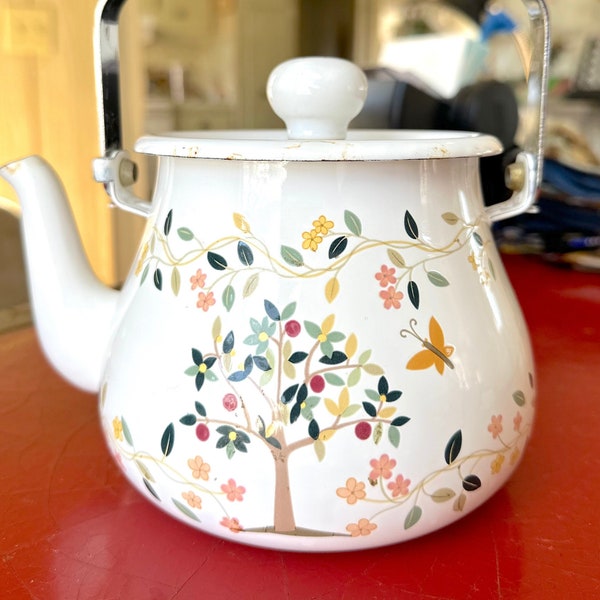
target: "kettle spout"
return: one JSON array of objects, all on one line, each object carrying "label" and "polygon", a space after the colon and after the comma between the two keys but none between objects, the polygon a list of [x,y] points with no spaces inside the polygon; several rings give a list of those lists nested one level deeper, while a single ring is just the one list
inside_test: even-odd
[{"label": "kettle spout", "polygon": [[16,191],[21,204],[21,231],[28,277],[29,295],[35,324],[41,345],[51,364],[70,382],[86,391],[98,392],[115,325],[119,293],[103,285],[95,276],[86,258],[62,184],[48,163],[39,157],[33,156],[0,167],[0,174]]}]

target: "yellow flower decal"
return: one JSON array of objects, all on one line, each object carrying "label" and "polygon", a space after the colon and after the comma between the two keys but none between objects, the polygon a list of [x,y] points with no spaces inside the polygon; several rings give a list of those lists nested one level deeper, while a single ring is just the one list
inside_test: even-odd
[{"label": "yellow flower decal", "polygon": [[115,417],[112,422],[113,430],[113,434],[116,440],[121,441],[125,440],[124,439],[123,430],[123,425],[121,420],[119,417]]},{"label": "yellow flower decal", "polygon": [[318,245],[324,240],[318,233],[315,229],[314,229],[309,232],[303,232],[302,236],[304,240],[301,246],[305,249],[315,251],[318,249]]},{"label": "yellow flower decal", "polygon": [[328,231],[333,228],[334,224],[333,222],[328,220],[323,214],[318,219],[313,222],[314,231],[319,234],[323,235],[327,235]]}]

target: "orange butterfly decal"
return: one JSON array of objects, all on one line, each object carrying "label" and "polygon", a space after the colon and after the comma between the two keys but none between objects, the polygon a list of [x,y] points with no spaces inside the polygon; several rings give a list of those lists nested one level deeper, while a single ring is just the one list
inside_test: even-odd
[{"label": "orange butterfly decal", "polygon": [[446,345],[442,328],[436,319],[432,316],[429,323],[429,339],[423,338],[414,330],[417,323],[416,319],[411,319],[410,324],[410,330],[404,329],[400,331],[400,335],[404,337],[411,335],[420,341],[423,345],[424,349],[416,353],[406,364],[406,368],[410,370],[424,370],[434,365],[439,374],[443,374],[445,365],[454,370],[454,365],[450,358],[454,351],[454,347],[450,345]]}]

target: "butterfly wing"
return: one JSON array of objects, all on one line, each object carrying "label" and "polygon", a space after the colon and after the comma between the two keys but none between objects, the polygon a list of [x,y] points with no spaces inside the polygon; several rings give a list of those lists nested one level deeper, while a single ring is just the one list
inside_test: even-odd
[{"label": "butterfly wing", "polygon": [[453,364],[449,359],[455,349],[452,346],[446,345],[443,331],[438,321],[432,315],[429,325],[429,332],[432,345],[439,351],[440,355],[434,354],[434,363],[437,371],[442,375],[446,364],[451,368],[455,368]]},{"label": "butterfly wing", "polygon": [[430,367],[434,364],[435,355],[430,351],[425,349],[416,353],[406,364],[406,368],[410,370],[421,370],[426,369]]}]

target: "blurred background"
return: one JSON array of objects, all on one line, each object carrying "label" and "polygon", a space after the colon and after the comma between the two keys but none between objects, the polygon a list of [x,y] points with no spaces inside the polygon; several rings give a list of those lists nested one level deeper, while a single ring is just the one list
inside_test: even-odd
[{"label": "blurred background", "polygon": [[[521,0],[127,0],[120,19],[123,129],[127,149],[140,134],[179,130],[278,128],[283,126],[268,106],[264,87],[271,68],[293,56],[321,55],[345,57],[367,70],[372,86],[365,113],[353,125],[359,127],[469,128],[498,134],[508,151],[520,144],[520,131],[529,116],[524,112],[525,65],[528,57],[528,17]],[[44,156],[58,171],[66,187],[89,260],[101,280],[118,287],[127,275],[144,224],[141,219],[112,209],[101,185],[93,181],[90,164],[99,152],[92,46],[95,0],[0,0],[0,164],[34,153]],[[534,252],[577,268],[598,269],[600,185],[600,0],[547,0],[552,26],[552,47],[546,147],[547,164],[540,213],[503,224],[497,231],[498,243],[505,252]],[[0,330],[28,323],[29,316],[17,221],[18,207],[12,189],[0,183],[0,248]],[[153,166],[143,157],[136,157],[142,167],[136,193],[146,198],[151,195]]]}]

